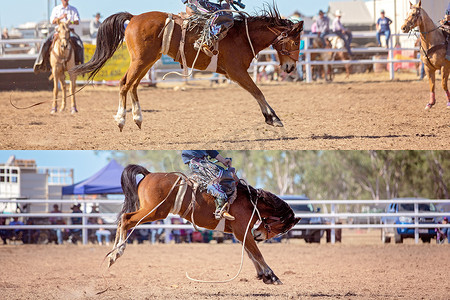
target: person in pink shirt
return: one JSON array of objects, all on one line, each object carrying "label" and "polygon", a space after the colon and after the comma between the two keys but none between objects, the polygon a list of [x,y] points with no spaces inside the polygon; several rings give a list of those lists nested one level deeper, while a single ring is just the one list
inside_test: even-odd
[{"label": "person in pink shirt", "polygon": [[351,56],[353,55],[351,49],[350,45],[352,40],[352,33],[343,26],[341,22],[342,12],[338,9],[335,13],[335,18],[332,25],[332,29],[335,34],[344,40],[345,46],[349,55]]}]

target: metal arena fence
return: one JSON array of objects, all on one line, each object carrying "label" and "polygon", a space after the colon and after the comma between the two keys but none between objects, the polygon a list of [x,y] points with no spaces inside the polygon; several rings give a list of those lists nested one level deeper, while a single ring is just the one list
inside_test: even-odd
[{"label": "metal arena fence", "polygon": [[[331,66],[338,65],[358,65],[387,64],[391,80],[395,79],[395,71],[394,64],[401,63],[415,63],[420,62],[420,59],[414,57],[409,59],[394,59],[394,52],[411,51],[418,51],[419,47],[392,47],[396,39],[410,36],[407,34],[391,34],[388,48],[376,47],[364,47],[352,48],[352,52],[359,54],[364,53],[372,54],[377,53],[384,53],[388,58],[350,60],[336,61],[335,60],[325,61],[312,60],[311,55],[315,53],[346,52],[346,49],[313,49],[311,40],[318,35],[314,34],[306,34],[301,36],[305,46],[301,51],[301,57],[304,56],[304,60],[300,60],[298,64],[305,66],[306,82],[312,82],[312,78],[313,66],[320,65],[327,65]],[[0,40],[0,60],[36,59],[37,54],[11,54],[20,49],[21,47],[6,48],[6,45],[23,45],[21,49],[30,50],[39,51],[38,45],[45,41],[40,39],[17,39],[13,40]],[[157,75],[171,71],[177,71],[181,72],[181,68],[170,69],[153,67],[149,72],[148,76],[151,80],[144,78],[143,82],[150,82],[155,83],[162,82],[162,77]],[[252,73],[255,81],[260,66],[277,65],[277,61],[260,62],[255,58],[248,71]],[[180,82],[184,81],[203,80],[221,80],[226,78],[222,76],[215,76],[200,78],[195,78],[192,76],[186,79],[181,77],[165,80]],[[27,73],[33,73],[32,65],[30,68],[0,69],[0,74]],[[355,32],[352,38],[375,38],[375,32],[360,33]],[[260,52],[260,55],[269,55],[276,54],[276,51],[272,49],[267,49]],[[93,39],[82,39],[86,43],[92,43]],[[328,34],[329,38],[335,36],[334,34]],[[76,81],[82,85],[83,81]],[[407,43],[411,44],[412,38]],[[102,82],[96,82],[96,84],[102,84]]]},{"label": "metal arena fence", "polygon": [[[331,233],[330,241],[334,244],[336,240],[336,229],[371,229],[394,228],[415,228],[415,243],[419,243],[419,230],[424,228],[433,229],[437,227],[441,228],[450,227],[450,224],[419,224],[419,218],[424,217],[439,217],[449,216],[450,212],[423,212],[419,211],[419,204],[450,205],[450,200],[408,199],[382,200],[297,200],[305,198],[297,196],[281,196],[281,198],[291,205],[322,205],[329,212],[323,213],[296,213],[296,217],[307,218],[320,217],[327,221],[326,224],[314,225],[297,225],[292,228],[301,230],[316,229],[325,230],[329,229]],[[0,207],[9,205],[32,204],[44,205],[64,203],[66,205],[81,203],[81,209],[84,213],[14,213],[0,214],[0,218],[11,218],[15,217],[24,218],[56,218],[58,217],[69,218],[73,217],[82,218],[82,225],[0,225],[0,229],[81,229],[83,245],[88,243],[88,229],[106,228],[116,230],[116,224],[88,224],[88,218],[95,217],[107,219],[115,219],[118,213],[87,213],[87,209],[89,205],[114,204],[120,206],[124,202],[121,200],[61,200],[25,199],[0,199]],[[386,206],[394,202],[400,204],[414,204],[414,212],[386,213],[373,212],[361,213],[347,212],[347,207],[355,205]],[[194,230],[193,226],[189,224],[170,224],[170,219],[178,216],[170,215],[163,224],[151,224],[139,225],[138,228],[147,229],[166,229],[166,242],[168,242],[167,238],[172,229],[187,229]],[[371,219],[378,220],[383,217],[409,217],[414,218],[414,224],[383,224],[378,221],[363,223],[354,221],[360,219]],[[344,206],[343,212],[340,212],[342,206]]]}]

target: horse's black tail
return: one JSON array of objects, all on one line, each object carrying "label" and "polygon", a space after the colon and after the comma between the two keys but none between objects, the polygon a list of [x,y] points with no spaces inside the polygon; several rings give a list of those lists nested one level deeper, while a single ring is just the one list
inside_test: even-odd
[{"label": "horse's black tail", "polygon": [[150,173],[147,169],[141,166],[137,165],[128,165],[123,171],[121,177],[121,184],[122,188],[125,198],[123,206],[121,211],[118,216],[117,222],[119,222],[122,215],[125,213],[133,212],[139,209],[138,188],[137,175],[143,175],[144,177]]},{"label": "horse's black tail", "polygon": [[109,16],[100,26],[97,35],[97,40],[95,53],[89,62],[74,67],[68,72],[74,75],[83,75],[87,73],[90,73],[88,80],[91,80],[101,69],[104,65],[113,55],[118,48],[123,42],[125,34],[125,22],[132,19],[133,15],[127,12],[122,12]]}]

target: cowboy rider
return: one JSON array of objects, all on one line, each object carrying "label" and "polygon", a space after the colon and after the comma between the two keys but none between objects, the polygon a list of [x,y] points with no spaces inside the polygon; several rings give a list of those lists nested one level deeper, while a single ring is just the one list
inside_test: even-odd
[{"label": "cowboy rider", "polygon": [[182,150],[182,157],[183,163],[188,164],[190,169],[192,172],[194,177],[196,177],[201,181],[205,182],[207,193],[215,197],[215,201],[216,209],[214,213],[216,219],[219,220],[223,218],[230,220],[236,219],[226,211],[228,197],[222,186],[221,186],[219,181],[224,169],[216,164],[208,160],[208,156],[213,159],[215,159],[222,163],[225,167],[230,168],[232,163],[231,158],[225,158],[219,154],[219,152],[215,150]]},{"label": "cowboy rider", "polygon": [[[212,41],[209,42],[205,41],[197,40],[194,45],[194,48],[198,50],[199,48],[206,54],[211,57],[215,54],[214,52],[214,45],[225,37],[229,29],[233,26],[234,22],[233,16],[231,12],[223,11],[224,12],[219,12],[213,15],[210,25],[210,32]],[[223,0],[227,3],[221,4],[213,3],[207,0],[182,0],[183,3],[187,5],[187,12],[189,16],[195,13],[202,14],[212,13],[216,12],[220,10],[229,10],[232,0]]]},{"label": "cowboy rider", "polygon": [[442,28],[447,41],[447,46],[446,59],[449,60],[450,60],[450,4],[449,2],[446,12],[446,14],[443,20],[440,21],[441,25],[441,29]]},{"label": "cowboy rider", "polygon": [[[55,6],[52,11],[51,17],[50,18],[51,24],[56,25],[57,29],[59,21],[69,22],[70,26],[79,25],[80,17],[77,9],[73,6],[69,5],[69,0],[61,0],[61,5]],[[34,73],[45,72],[50,70],[50,48],[53,42],[54,37],[54,33],[52,32],[42,46],[40,50],[39,55],[34,65]],[[71,27],[71,36],[70,36],[72,43],[75,47],[75,64],[84,64],[84,49],[83,44],[79,36],[74,32],[73,27]]]}]

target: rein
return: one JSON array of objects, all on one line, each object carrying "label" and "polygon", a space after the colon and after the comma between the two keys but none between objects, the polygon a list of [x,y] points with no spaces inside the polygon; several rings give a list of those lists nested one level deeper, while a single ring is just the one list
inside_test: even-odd
[{"label": "rein", "polygon": [[192,281],[204,283],[225,283],[230,282],[236,279],[240,274],[242,270],[243,264],[245,246],[245,242],[248,234],[250,225],[254,216],[256,211],[258,214],[259,218],[261,218],[260,214],[257,208],[257,203],[258,199],[256,199],[255,204],[252,200],[251,192],[248,184],[244,179],[240,179],[240,183],[241,182],[246,186],[249,193],[249,198],[250,202],[254,205],[253,211],[248,223],[246,229],[242,244],[241,259],[240,266],[238,271],[236,275],[229,279],[220,281],[209,281],[201,280],[193,278],[188,275],[188,272],[185,274],[188,279]]}]

